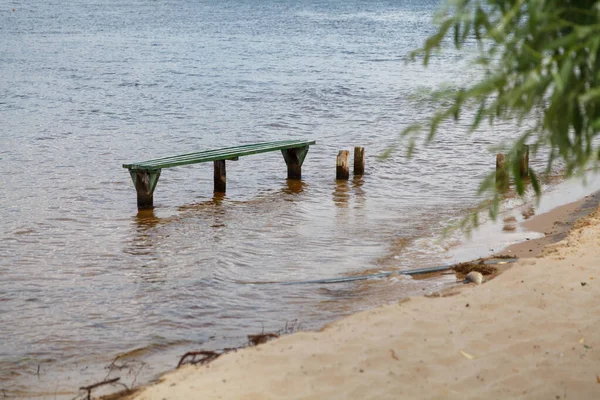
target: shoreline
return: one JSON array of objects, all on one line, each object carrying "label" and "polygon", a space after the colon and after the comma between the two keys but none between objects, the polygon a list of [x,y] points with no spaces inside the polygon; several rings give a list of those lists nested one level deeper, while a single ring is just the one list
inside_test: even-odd
[{"label": "shoreline", "polygon": [[[530,322],[540,316],[538,311],[556,308],[565,311],[560,318],[567,316],[569,302],[556,302],[558,296],[549,289],[560,284],[560,271],[542,273],[536,265],[548,263],[557,270],[575,258],[588,260],[585,266],[573,271],[578,277],[569,289],[592,290],[593,278],[600,279],[600,267],[593,267],[594,243],[578,240],[583,237],[600,238],[600,191],[579,200],[566,204],[522,222],[528,230],[544,233],[544,237],[511,245],[496,254],[521,257],[517,263],[507,265],[492,279],[481,286],[472,288],[452,287],[447,295],[411,298],[354,314],[328,324],[320,330],[295,333],[256,347],[248,347],[226,354],[205,366],[186,366],[163,375],[157,382],[142,387],[127,395],[115,395],[105,398],[144,399],[215,398],[219,396],[223,398],[396,398],[399,393],[423,396],[425,392],[414,392],[415,387],[433,380],[438,384],[428,387],[427,397],[474,398],[485,394],[516,395],[515,386],[496,383],[491,392],[484,377],[497,366],[511,375],[505,364],[515,364],[497,351],[488,352],[495,357],[480,357],[487,350],[512,349],[514,336],[498,337],[497,331],[535,332]],[[561,377],[567,378],[564,391],[583,395],[600,394],[600,385],[593,379],[593,385],[573,386],[573,371],[583,372],[573,365],[566,371],[545,358],[544,368]],[[482,364],[481,374],[458,376],[454,382],[443,379],[444,373],[430,366],[441,361],[450,365]],[[447,354],[450,349],[437,346],[444,342],[456,351],[456,337],[447,336],[459,332],[478,333],[476,340],[470,344],[468,335],[460,340],[463,346],[450,357],[431,352],[432,347],[421,343],[423,332],[436,336],[435,349]],[[587,374],[591,374],[595,368],[587,363],[600,357],[587,342],[583,331],[579,329],[580,338],[569,342],[573,353],[586,358]],[[395,363],[411,367],[410,379],[392,379]],[[553,333],[547,328],[522,340],[544,342]],[[516,314],[530,315],[526,321],[500,308],[515,309],[515,299],[523,300],[523,310],[516,310]],[[518,279],[525,276],[537,285],[524,294]],[[519,388],[534,396],[538,396],[522,377],[515,376]],[[515,359],[523,358],[521,352],[526,348],[520,340],[513,355]],[[594,329],[584,326],[589,341],[594,337]],[[554,385],[537,385],[536,388],[545,393]],[[600,321],[594,319],[592,310],[586,318],[600,327]],[[485,322],[485,335],[474,328]],[[390,342],[389,350],[381,350],[387,338]],[[463,390],[455,391],[456,382],[462,382]],[[555,389],[551,398],[564,398]],[[390,387],[382,392],[374,383]],[[486,338],[493,338],[491,345],[485,346]],[[552,318],[545,318],[543,326],[551,323]],[[534,345],[532,349],[540,351],[542,344]],[[521,286],[531,288],[522,278]],[[530,361],[536,358],[529,354],[525,359]],[[480,312],[479,318],[472,319],[476,311]],[[532,305],[540,300],[544,307]],[[413,353],[421,355],[418,363]],[[449,325],[441,329],[444,319]],[[564,329],[564,321],[557,325]],[[464,314],[470,310],[470,319]],[[305,388],[298,381],[305,381]],[[502,358],[502,364],[494,364]]]},{"label": "shoreline", "polygon": [[579,220],[586,217],[596,209],[600,203],[600,190],[579,200],[562,205],[546,212],[535,216],[520,223],[521,226],[529,231],[544,234],[544,236],[535,239],[527,240],[510,245],[496,254],[500,256],[506,256],[511,255],[521,258],[530,258],[539,256],[547,246],[558,242],[566,238],[571,230]]}]

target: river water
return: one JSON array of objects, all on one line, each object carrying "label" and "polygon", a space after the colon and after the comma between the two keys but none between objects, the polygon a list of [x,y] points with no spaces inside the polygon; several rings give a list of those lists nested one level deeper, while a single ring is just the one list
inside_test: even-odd
[{"label": "river water", "polygon": [[[316,328],[343,315],[409,295],[434,291],[454,278],[426,280],[392,279],[333,285],[284,285],[260,283],[315,279],[443,264],[458,259],[450,249],[461,242],[459,237],[440,243],[439,232],[477,205],[475,189],[496,162],[490,147],[514,136],[515,126],[496,126],[484,135],[466,136],[462,125],[443,127],[436,141],[409,160],[400,149],[385,160],[375,158],[395,141],[402,128],[431,112],[434,106],[421,94],[443,83],[473,78],[463,57],[451,52],[434,57],[430,68],[405,62],[409,51],[421,45],[432,29],[431,20],[439,2],[426,0],[324,1],[259,0],[157,0],[6,1],[0,4],[0,385],[6,395],[34,398],[74,397],[78,387],[102,380],[109,371],[104,368],[118,355],[138,362],[142,371],[122,369],[124,383],[142,382],[174,366],[185,351],[243,345],[249,333]],[[122,163],[219,147],[289,138],[315,140],[304,163],[302,183],[286,181],[286,166],[279,152],[250,156],[228,163],[226,197],[213,197],[211,163],[164,170],[155,193],[155,210],[137,213],[134,185]],[[336,151],[359,145],[367,149],[365,177],[335,182]]]}]

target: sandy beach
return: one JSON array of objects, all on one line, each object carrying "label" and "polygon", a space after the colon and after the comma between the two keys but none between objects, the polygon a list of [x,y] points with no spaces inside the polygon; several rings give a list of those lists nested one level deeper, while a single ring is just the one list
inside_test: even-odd
[{"label": "sandy beach", "polygon": [[[526,255],[536,254],[538,257],[523,258],[503,273],[479,286],[472,284],[456,287],[437,297],[415,297],[353,315],[330,324],[317,332],[301,332],[226,354],[205,365],[187,365],[165,375],[157,383],[141,389],[126,398],[144,400],[158,399],[375,399],[422,398],[437,399],[521,398],[532,399],[600,399],[600,307],[597,300],[600,294],[600,208],[576,221],[571,230],[567,220],[578,217],[584,208],[598,202],[596,197],[589,196],[583,200],[553,211],[552,215],[540,216],[530,229],[539,229],[548,235],[540,243],[529,241],[512,248],[511,254]],[[542,248],[535,253],[528,249]]]}]

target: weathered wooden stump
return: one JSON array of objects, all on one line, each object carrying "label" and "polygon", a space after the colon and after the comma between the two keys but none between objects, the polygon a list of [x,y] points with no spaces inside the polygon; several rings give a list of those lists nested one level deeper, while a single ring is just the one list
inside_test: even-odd
[{"label": "weathered wooden stump", "polygon": [[214,160],[214,193],[226,193],[226,160]]},{"label": "weathered wooden stump", "polygon": [[519,165],[519,173],[520,177],[526,177],[530,174],[528,174],[529,168],[529,147],[528,145],[524,145],[523,147],[517,154]]},{"label": "weathered wooden stump", "polygon": [[355,147],[354,150],[354,170],[353,172],[355,176],[365,175],[364,174],[365,163],[364,158],[364,147]]},{"label": "weathered wooden stump", "polygon": [[337,156],[336,163],[336,180],[349,180],[349,160],[348,162],[349,155],[349,151],[345,150],[340,150]]}]

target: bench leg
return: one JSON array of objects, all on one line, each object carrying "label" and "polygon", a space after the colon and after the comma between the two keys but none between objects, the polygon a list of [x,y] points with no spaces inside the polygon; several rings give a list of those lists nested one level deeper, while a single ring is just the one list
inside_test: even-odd
[{"label": "bench leg", "polygon": [[153,193],[158,181],[161,171],[160,169],[155,171],[130,171],[130,174],[137,192],[137,201],[138,209],[153,209]]},{"label": "bench leg", "polygon": [[226,160],[214,160],[214,193],[226,193]]},{"label": "bench leg", "polygon": [[301,179],[301,167],[308,151],[309,146],[304,146],[302,147],[286,149],[281,150],[288,169],[288,179]]}]

